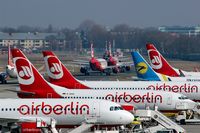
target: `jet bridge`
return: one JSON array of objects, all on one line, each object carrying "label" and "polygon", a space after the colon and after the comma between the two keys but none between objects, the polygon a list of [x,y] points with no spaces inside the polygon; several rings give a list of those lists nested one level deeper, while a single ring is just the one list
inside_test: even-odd
[{"label": "jet bridge", "polygon": [[[135,116],[139,116],[140,118],[147,119],[155,120],[158,124],[157,127],[158,125],[160,129],[163,129],[174,130],[178,133],[183,133],[185,132],[185,128],[184,130],[181,126],[178,125],[174,122],[158,111],[150,110],[137,110],[135,114]],[[152,131],[150,132],[155,132],[151,130],[153,129],[152,127],[148,128]],[[155,133],[158,129],[156,127]]]}]

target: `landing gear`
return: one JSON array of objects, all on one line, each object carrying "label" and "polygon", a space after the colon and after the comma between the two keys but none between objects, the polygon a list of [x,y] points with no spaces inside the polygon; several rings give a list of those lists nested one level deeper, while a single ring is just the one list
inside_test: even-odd
[{"label": "landing gear", "polygon": [[121,67],[120,72],[123,73],[127,70],[126,69],[125,67]]},{"label": "landing gear", "polygon": [[109,67],[108,69],[105,69],[104,71],[106,74],[106,76],[110,76],[112,71]]},{"label": "landing gear", "polygon": [[127,66],[125,67],[126,71],[130,71],[131,67],[129,66]]},{"label": "landing gear", "polygon": [[88,68],[84,67],[81,67],[80,70],[80,72],[85,74],[85,76],[89,76]]},{"label": "landing gear", "polygon": [[1,73],[0,76],[0,80],[2,84],[6,84],[7,82],[6,77],[7,79],[7,74],[5,73]]},{"label": "landing gear", "polygon": [[90,75],[88,71],[85,71],[85,76],[89,76]]}]

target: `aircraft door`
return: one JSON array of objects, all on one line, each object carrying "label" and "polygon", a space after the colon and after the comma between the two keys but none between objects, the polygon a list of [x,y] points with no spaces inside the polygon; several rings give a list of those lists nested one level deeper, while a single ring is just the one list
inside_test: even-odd
[{"label": "aircraft door", "polygon": [[99,102],[97,103],[93,103],[90,115],[88,116],[87,120],[94,123],[98,122],[100,117],[100,103]]},{"label": "aircraft door", "polygon": [[92,113],[90,113],[94,116],[100,117],[98,116],[100,116],[100,112],[101,108],[100,107],[100,103],[93,103],[92,109]]},{"label": "aircraft door", "polygon": [[172,95],[168,95],[167,98],[167,105],[171,105],[172,103]]}]

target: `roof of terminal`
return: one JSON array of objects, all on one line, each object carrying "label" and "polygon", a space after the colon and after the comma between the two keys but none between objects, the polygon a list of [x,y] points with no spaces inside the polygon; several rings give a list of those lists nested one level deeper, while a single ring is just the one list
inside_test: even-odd
[{"label": "roof of terminal", "polygon": [[42,40],[46,39],[46,37],[50,36],[54,35],[52,36],[56,36],[59,34],[55,33],[12,33],[12,34],[0,32],[0,39],[3,40]]}]

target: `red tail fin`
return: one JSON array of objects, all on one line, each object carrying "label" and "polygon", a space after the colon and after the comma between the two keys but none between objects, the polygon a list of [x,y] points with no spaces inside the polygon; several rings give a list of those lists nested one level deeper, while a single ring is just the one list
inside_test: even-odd
[{"label": "red tail fin", "polygon": [[53,52],[49,51],[43,51],[43,53],[46,69],[51,83],[55,84],[59,86],[65,87],[71,89],[88,89],[90,88],[81,83],[76,79],[74,77],[62,63],[56,56]]},{"label": "red tail fin", "polygon": [[8,65],[12,66],[13,68],[14,66],[14,65],[12,61],[10,50],[10,45],[8,45]]},{"label": "red tail fin", "polygon": [[165,59],[154,46],[153,44],[147,44],[146,47],[147,49],[150,62],[151,65],[154,70],[159,73],[170,76],[178,77],[179,75],[173,68]]},{"label": "red tail fin", "polygon": [[60,98],[60,94],[59,96],[53,89],[44,79],[39,73],[36,68],[32,65],[23,53],[18,49],[13,49],[11,50],[14,62],[16,67],[18,80],[19,82],[20,88],[22,92],[27,92],[34,93],[34,95],[29,96],[25,96],[21,95],[22,98],[43,98],[51,97],[56,98]]}]

